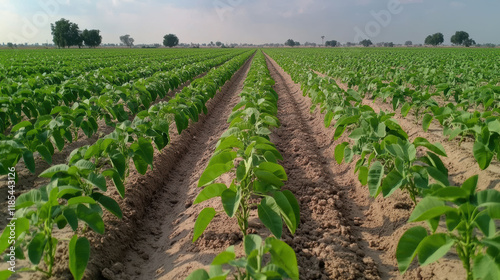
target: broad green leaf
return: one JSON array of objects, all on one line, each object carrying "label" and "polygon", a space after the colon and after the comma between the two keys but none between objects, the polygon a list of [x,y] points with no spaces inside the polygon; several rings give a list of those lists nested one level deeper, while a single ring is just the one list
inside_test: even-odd
[{"label": "broad green leaf", "polygon": [[234,260],[236,256],[234,252],[225,251],[220,253],[219,253],[214,259],[211,264],[212,265],[223,265],[228,263]]},{"label": "broad green leaf", "polygon": [[295,216],[295,212],[288,200],[288,199],[283,193],[279,192],[275,192],[273,196],[277,204],[284,221],[287,226],[292,234],[294,234],[296,230],[297,220]]},{"label": "broad green leaf", "polygon": [[370,194],[372,197],[376,197],[380,192],[380,188],[382,179],[384,175],[384,166],[378,161],[377,161],[373,163],[368,172],[368,177],[367,181]]},{"label": "broad green leaf", "polygon": [[271,262],[279,267],[285,271],[289,278],[295,280],[299,280],[299,274],[297,260],[294,250],[288,245],[284,242],[273,238],[267,238],[266,243],[271,245],[270,253],[271,255]]},{"label": "broad green leaf", "polygon": [[445,174],[444,174],[436,168],[431,166],[427,166],[426,169],[429,175],[433,178],[439,183],[443,185],[445,187],[450,185],[448,178],[449,177]]},{"label": "broad green leaf", "polygon": [[281,179],[272,173],[262,170],[258,170],[258,169],[254,172],[256,176],[256,177],[263,182],[268,183],[277,187],[280,187],[284,185],[284,184]]},{"label": "broad green leaf", "polygon": [[211,279],[208,273],[203,269],[198,269],[194,271],[184,280],[209,280]]},{"label": "broad green leaf", "polygon": [[120,219],[122,219],[123,215],[119,205],[113,198],[100,194],[95,194],[97,202],[105,208],[110,212]]},{"label": "broad green leaf", "polygon": [[[20,235],[25,232],[29,230],[29,220],[26,218],[22,217],[13,222],[11,221],[6,225],[0,237],[0,252],[4,252],[7,248],[11,246],[9,243],[9,238],[11,233],[11,229],[15,227],[15,240],[17,240]],[[8,225],[13,225],[11,226]]]},{"label": "broad green leaf", "polygon": [[432,218],[444,214],[448,211],[452,211],[457,209],[445,205],[443,201],[437,198],[428,196],[422,199],[415,207],[409,219],[409,222],[421,221]]},{"label": "broad green leaf", "polygon": [[390,195],[395,191],[401,187],[403,183],[403,176],[395,169],[390,172],[387,175],[383,180],[382,185],[382,192],[384,197],[386,197]]},{"label": "broad green leaf", "polygon": [[95,204],[96,202],[93,198],[85,196],[81,196],[77,197],[74,197],[69,199],[67,203],[67,205],[73,205],[85,203],[91,204]]},{"label": "broad green leaf", "polygon": [[487,168],[490,164],[492,160],[494,155],[483,143],[479,142],[475,142],[474,146],[473,147],[473,151],[474,157],[478,163],[480,168],[483,170]]},{"label": "broad green leaf", "polygon": [[106,181],[105,177],[101,174],[97,174],[93,172],[92,173],[91,172],[86,180],[86,181],[95,187],[99,188],[101,191],[105,192],[107,189]]},{"label": "broad green leaf", "polygon": [[221,196],[222,204],[224,209],[226,213],[229,217],[233,217],[236,213],[240,205],[241,196],[239,191],[237,192],[234,191],[230,189],[226,189],[222,192]]},{"label": "broad green leaf", "polygon": [[114,168],[116,169],[120,177],[123,178],[125,177],[125,173],[127,165],[127,163],[124,155],[116,150],[109,153],[109,158],[110,158]]},{"label": "broad green leaf", "polygon": [[421,241],[417,249],[419,264],[422,266],[432,263],[436,261],[445,255],[451,248],[454,244],[454,240],[443,233],[440,233],[427,236]]},{"label": "broad green leaf", "polygon": [[214,208],[204,208],[200,213],[197,218],[195,222],[194,229],[193,240],[191,241],[195,242],[203,233],[211,221],[215,216],[216,212]]},{"label": "broad green leaf", "polygon": [[42,172],[39,176],[45,178],[50,178],[54,176],[56,174],[60,172],[65,172],[69,170],[69,166],[64,164],[58,164],[60,165],[55,165],[49,168]]},{"label": "broad green leaf", "polygon": [[222,175],[230,171],[234,166],[232,162],[230,162],[226,164],[215,164],[207,167],[201,176],[198,183],[198,187],[200,187],[206,185],[210,183]]},{"label": "broad green leaf", "polygon": [[5,280],[9,279],[9,277],[14,273],[8,270],[3,270],[1,271],[0,272],[0,280]]},{"label": "broad green leaf", "polygon": [[439,189],[433,193],[432,194],[433,197],[436,197],[446,201],[452,201],[461,198],[466,198],[468,197],[468,193],[464,190],[458,187],[446,187]]},{"label": "broad green leaf", "polygon": [[486,237],[492,237],[494,236],[496,232],[496,228],[494,220],[488,215],[487,216],[485,212],[484,214],[480,215],[476,218],[475,222],[477,226],[483,233]]},{"label": "broad green leaf", "polygon": [[78,218],[88,224],[91,229],[100,234],[104,234],[105,228],[104,222],[103,222],[102,218],[99,213],[89,208],[82,204],[77,205],[77,209],[76,213]]},{"label": "broad green leaf", "polygon": [[31,173],[35,173],[35,163],[34,159],[33,154],[31,151],[27,150],[23,152],[23,159],[25,163],[26,166]]},{"label": "broad green leaf", "polygon": [[44,234],[42,233],[38,233],[31,241],[28,245],[27,250],[28,248],[28,255],[30,260],[32,264],[38,265],[43,255],[43,253],[47,240]]},{"label": "broad green leaf", "polygon": [[447,157],[447,155],[444,148],[441,143],[436,143],[432,144],[426,139],[421,137],[417,137],[413,142],[413,144],[417,147],[421,146],[424,147],[425,147],[431,151],[441,156]]},{"label": "broad green leaf", "polygon": [[279,208],[274,198],[267,196],[261,200],[261,202],[258,206],[258,214],[259,218],[263,223],[277,238],[281,238],[282,232],[282,223],[281,218],[279,212]]},{"label": "broad green leaf", "polygon": [[491,256],[487,255],[481,255],[474,258],[474,263],[472,267],[472,271],[475,279],[487,280],[488,279],[500,279],[500,266]]},{"label": "broad green leaf", "polygon": [[250,255],[251,252],[260,248],[262,243],[262,238],[258,235],[253,234],[249,234],[249,235],[244,236],[244,247],[245,253],[246,255]]},{"label": "broad green leaf", "polygon": [[280,164],[269,162],[263,162],[258,165],[259,170],[267,171],[274,174],[276,176],[280,179],[286,181],[287,179],[287,175],[284,169]]},{"label": "broad green leaf", "polygon": [[282,191],[282,194],[285,195],[292,208],[294,212],[295,220],[296,218],[296,223],[295,228],[299,228],[298,227],[300,223],[300,207],[298,202],[296,198],[292,192],[288,190],[286,190]]},{"label": "broad green leaf", "polygon": [[358,175],[358,179],[363,186],[368,184],[368,172],[369,171],[368,167],[364,166],[362,166],[359,168]]},{"label": "broad green leaf", "polygon": [[466,180],[462,185],[461,188],[465,190],[468,194],[470,196],[474,194],[477,186],[478,180],[478,175],[474,175]]},{"label": "broad green leaf", "polygon": [[433,119],[433,116],[430,114],[425,114],[422,121],[422,126],[424,131],[427,132]]},{"label": "broad green leaf", "polygon": [[347,142],[343,142],[343,143],[336,146],[334,151],[334,155],[335,159],[339,165],[340,164],[341,164],[344,158],[344,154],[345,148],[350,144]]},{"label": "broad green leaf", "polygon": [[398,243],[396,251],[396,258],[398,263],[399,271],[402,273],[406,272],[409,266],[415,257],[417,253],[417,249],[420,243],[427,235],[426,229],[420,226],[418,226],[409,229],[402,235]]},{"label": "broad green leaf", "polygon": [[69,267],[71,272],[73,276],[76,280],[80,280],[82,279],[89,260],[90,254],[90,243],[86,237],[79,238],[75,234],[71,239],[69,245]]},{"label": "broad green leaf", "polygon": [[193,204],[197,204],[212,198],[216,197],[221,196],[222,192],[227,189],[227,185],[219,183],[217,184],[212,184],[205,187],[204,188],[199,194],[194,201]]},{"label": "broad green leaf", "polygon": [[237,157],[236,152],[232,151],[223,151],[225,152],[218,153],[213,156],[210,160],[207,167],[212,166],[210,165],[220,164],[224,165],[230,163],[228,162],[233,162],[233,160]]},{"label": "broad green leaf", "polygon": [[19,123],[12,127],[11,132],[12,133],[16,132],[17,131],[22,128],[30,126],[32,126],[32,123],[29,121],[23,121]]}]

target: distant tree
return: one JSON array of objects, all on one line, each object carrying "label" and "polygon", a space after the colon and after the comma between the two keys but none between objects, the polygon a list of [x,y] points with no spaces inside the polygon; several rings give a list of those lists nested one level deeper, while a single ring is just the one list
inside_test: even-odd
[{"label": "distant tree", "polygon": [[296,42],[294,40],[290,39],[289,39],[285,42],[285,46],[289,46],[292,47],[296,45]]},{"label": "distant tree", "polygon": [[57,47],[62,48],[66,47],[77,46],[81,47],[83,44],[83,40],[81,35],[82,33],[79,29],[78,25],[67,20],[63,18],[51,25],[51,33],[53,36],[53,41]]},{"label": "distant tree", "polygon": [[218,41],[217,40],[216,45],[217,47],[221,47],[223,45],[222,42]]},{"label": "distant tree", "polygon": [[431,45],[436,46],[442,44],[444,41],[444,35],[441,33],[435,33],[435,34],[427,36],[425,40],[425,44],[427,45]]},{"label": "distant tree", "polygon": [[358,44],[365,46],[363,47],[367,47],[374,44],[370,41],[372,40],[365,39],[359,42],[361,43]]},{"label": "distant tree", "polygon": [[382,46],[387,47],[394,47],[394,43],[392,42],[386,42],[382,44],[384,45]]},{"label": "distant tree", "polygon": [[469,46],[474,45],[477,43],[471,38],[469,38],[469,34],[467,32],[463,31],[457,31],[451,38],[451,43],[455,44],[456,45],[462,45],[466,47],[471,47]]},{"label": "distant tree", "polygon": [[325,47],[326,46],[334,47],[337,46],[338,42],[335,40],[329,40],[331,41],[326,41],[325,43]]},{"label": "distant tree", "polygon": [[178,45],[179,44],[179,40],[177,36],[173,34],[168,34],[164,36],[163,45],[170,48]]},{"label": "distant tree", "polygon": [[120,36],[120,41],[125,45],[129,47],[132,47],[134,42],[134,39],[127,34],[126,35]]},{"label": "distant tree", "polygon": [[100,35],[100,31],[98,30],[92,29],[94,30],[89,30],[85,29],[82,33],[82,38],[85,45],[91,48],[93,47],[94,48],[100,45],[102,41],[102,36]]},{"label": "distant tree", "polygon": [[324,41],[325,37],[324,35],[322,36],[321,37],[322,41],[322,45],[324,45]]},{"label": "distant tree", "polygon": [[14,47],[13,43],[9,42],[7,44],[8,49],[9,48],[14,48]]},{"label": "distant tree", "polygon": [[355,43],[349,42],[347,42],[346,45],[348,47],[355,46]]},{"label": "distant tree", "polygon": [[302,44],[300,42],[296,41],[295,42],[295,46],[299,46]]},{"label": "distant tree", "polygon": [[412,41],[406,41],[405,44],[405,46],[412,46],[413,45]]},{"label": "distant tree", "polygon": [[215,45],[212,40],[209,45],[210,46],[215,46]]}]

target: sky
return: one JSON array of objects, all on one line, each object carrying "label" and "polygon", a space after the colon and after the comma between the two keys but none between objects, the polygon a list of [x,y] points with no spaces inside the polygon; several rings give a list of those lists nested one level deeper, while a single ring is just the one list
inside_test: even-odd
[{"label": "sky", "polygon": [[302,43],[309,42],[322,43],[321,36],[325,36],[325,40],[336,40],[340,42],[358,42],[363,39],[369,39],[373,42],[386,42],[403,43],[409,40],[415,44],[422,43],[427,35],[439,32],[445,35],[445,44],[449,44],[450,37],[457,31],[466,31],[478,43],[491,43],[500,44],[500,18],[497,13],[500,9],[500,1],[496,0],[269,0],[170,0],[164,1],[154,0],[0,0],[0,44],[10,42],[19,44],[26,43],[52,43],[50,24],[62,18],[77,23],[80,29],[99,29],[103,38],[103,43],[120,43],[119,36],[128,34],[135,39],[135,44],[161,43],[165,34],[173,33],[179,37],[181,43],[205,43],[220,41],[224,43],[284,43],[288,38]]}]

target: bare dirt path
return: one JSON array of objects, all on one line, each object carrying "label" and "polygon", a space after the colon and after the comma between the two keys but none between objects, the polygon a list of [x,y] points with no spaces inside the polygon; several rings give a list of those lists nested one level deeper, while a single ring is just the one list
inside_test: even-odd
[{"label": "bare dirt path", "polygon": [[289,75],[282,70],[275,62],[269,59],[272,74],[277,83],[277,90],[280,95],[279,108],[282,127],[275,132],[277,137],[274,141],[281,150],[285,159],[284,164],[290,180],[286,185],[300,198],[302,222],[296,235],[290,243],[297,253],[301,268],[301,279],[454,279],[464,279],[464,271],[455,254],[449,254],[438,263],[421,268],[414,266],[403,276],[399,275],[395,258],[395,250],[400,237],[411,225],[406,224],[413,205],[408,196],[398,191],[387,199],[369,197],[368,189],[360,184],[354,172],[354,163],[338,165],[334,160],[334,146],[348,140],[346,135],[336,141],[333,140],[333,130],[324,128],[323,115],[317,110],[312,114],[308,113],[311,105],[310,98],[302,96],[299,84],[294,84]]},{"label": "bare dirt path", "polygon": [[[195,244],[191,242],[195,219],[205,205],[191,205],[200,189],[196,187],[198,180],[214,150],[220,135],[228,128],[227,119],[232,109],[239,101],[238,94],[241,90],[249,68],[251,59],[250,58],[208,105],[209,114],[193,125],[179,137],[172,139],[172,143],[160,157],[155,171],[143,178],[139,178],[136,187],[141,188],[141,192],[154,192],[145,199],[138,199],[130,196],[129,211],[139,211],[143,213],[134,215],[134,221],[128,221],[130,224],[126,240],[117,230],[103,242],[120,246],[120,257],[112,258],[104,254],[110,250],[115,256],[117,250],[108,244],[100,257],[93,257],[94,261],[114,259],[114,262],[98,266],[101,268],[99,277],[106,279],[182,279],[195,269],[210,263],[214,256],[242,238],[234,233],[238,228],[232,229],[226,219],[217,229],[226,236],[219,235],[211,239],[210,226],[204,237]],[[216,218],[213,224],[218,224]],[[148,185],[155,184],[154,188]]]}]

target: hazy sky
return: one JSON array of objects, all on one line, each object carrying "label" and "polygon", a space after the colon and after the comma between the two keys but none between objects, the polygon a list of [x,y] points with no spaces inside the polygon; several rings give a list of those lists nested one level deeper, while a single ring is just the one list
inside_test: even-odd
[{"label": "hazy sky", "polygon": [[334,39],[343,42],[354,42],[366,37],[375,42],[388,42],[403,43],[407,40],[411,40],[415,43],[422,43],[427,35],[441,31],[445,36],[445,43],[449,44],[449,38],[457,30],[466,30],[477,43],[500,43],[500,0],[317,0],[196,0],[190,1],[172,0],[168,1],[148,0],[0,0],[0,42],[31,43],[40,43],[51,42],[50,24],[61,18],[65,18],[77,23],[81,29],[99,29],[103,38],[103,43],[119,43],[119,35],[130,34],[135,40],[136,44],[145,43],[161,43],[164,34],[175,33],[183,43],[198,43],[221,41],[225,43],[257,43],[276,42],[283,43],[288,37],[303,43],[307,41],[321,43],[321,36],[325,35],[327,40]]}]

